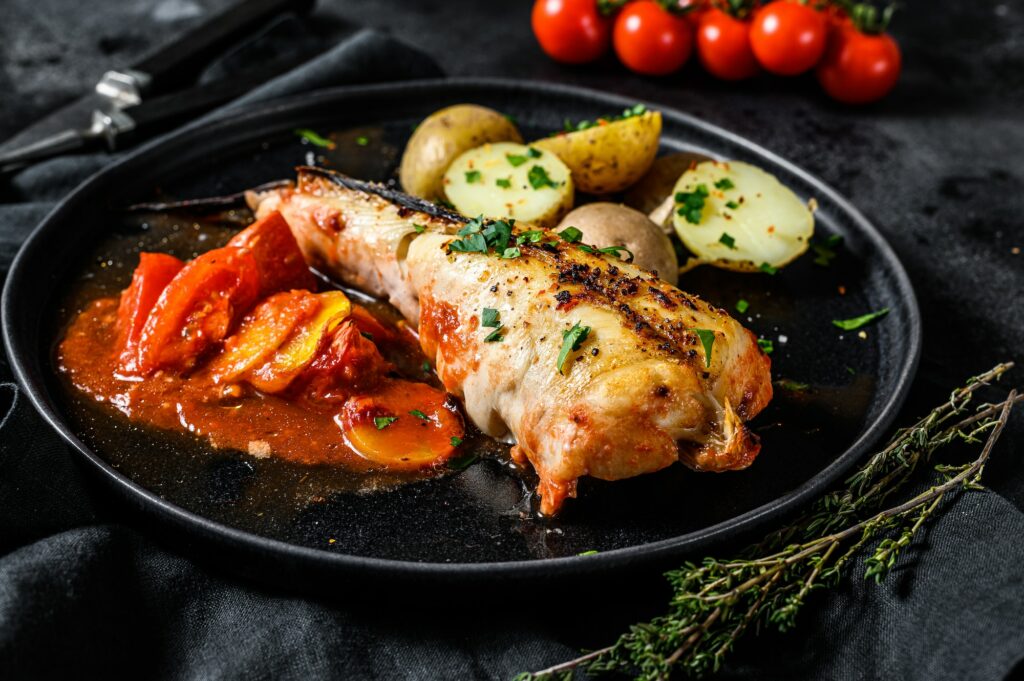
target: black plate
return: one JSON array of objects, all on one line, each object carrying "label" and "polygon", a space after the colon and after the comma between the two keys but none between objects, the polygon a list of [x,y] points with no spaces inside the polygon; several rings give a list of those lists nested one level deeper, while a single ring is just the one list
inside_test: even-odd
[{"label": "black plate", "polygon": [[[466,580],[590,573],[682,555],[748,530],[799,506],[845,473],[885,431],[903,399],[917,364],[921,326],[914,294],[902,266],[875,228],[839,195],[806,172],[746,140],[684,114],[664,110],[663,152],[686,150],[757,163],[804,197],[818,200],[818,235],[841,234],[845,242],[831,268],[816,266],[808,255],[776,276],[735,274],[703,267],[684,276],[680,286],[730,310],[740,297],[752,304],[742,319],[756,332],[774,340],[773,377],[810,386],[800,391],[777,385],[774,404],[753,423],[765,442],[762,454],[749,470],[721,475],[697,474],[677,466],[654,475],[613,483],[584,480],[579,499],[569,502],[562,517],[546,522],[528,514],[527,487],[507,466],[487,458],[462,472],[382,492],[353,495],[333,486],[331,473],[216,451],[135,429],[97,427],[80,401],[66,396],[53,370],[53,350],[70,284],[80,278],[85,265],[126,235],[145,244],[154,238],[113,208],[160,196],[195,197],[225,194],[286,176],[315,148],[300,144],[293,131],[299,127],[341,131],[334,167],[365,179],[388,179],[411,127],[436,108],[471,101],[512,114],[528,137],[560,129],[564,118],[581,119],[619,111],[634,102],[577,88],[500,80],[472,80],[345,88],[270,104],[187,129],[148,146],[91,178],[60,204],[33,233],[14,262],[3,295],[4,338],[14,370],[41,414],[112,487],[149,515],[167,521],[182,532],[270,577],[357,571],[383,577],[403,576]],[[835,328],[829,322],[884,307],[892,311],[864,337]],[[125,284],[132,263],[113,256],[109,264]]]}]

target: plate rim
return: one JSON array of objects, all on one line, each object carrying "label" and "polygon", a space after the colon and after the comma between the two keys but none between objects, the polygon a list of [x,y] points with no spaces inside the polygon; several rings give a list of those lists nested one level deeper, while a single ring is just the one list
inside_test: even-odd
[{"label": "plate rim", "polygon": [[[140,504],[140,512],[153,512],[159,519],[239,549],[267,552],[314,567],[368,573],[387,578],[498,580],[512,578],[550,578],[608,571],[690,554],[709,545],[746,532],[794,510],[837,481],[869,450],[894,420],[906,398],[920,361],[922,326],[919,306],[909,275],[885,237],[849,200],[816,176],[747,138],[672,107],[593,89],[550,82],[487,77],[483,78],[444,78],[334,87],[275,99],[210,115],[147,143],[89,176],[59,201],[31,231],[10,266],[0,302],[4,346],[14,376],[43,420],[107,482],[130,500]],[[893,389],[872,423],[826,467],[791,491],[730,519],[671,538],[601,552],[592,555],[474,563],[423,562],[346,554],[297,545],[238,529],[177,506],[120,473],[76,436],[48,393],[42,379],[43,361],[24,341],[25,333],[12,333],[11,322],[17,311],[16,292],[27,284],[26,264],[67,206],[125,165],[209,127],[243,125],[248,120],[301,110],[320,102],[403,93],[429,92],[436,95],[438,90],[524,91],[534,95],[570,96],[621,109],[639,102],[661,112],[662,116],[726,141],[771,162],[811,186],[845,212],[858,231],[879,253],[907,315],[902,360]]]}]

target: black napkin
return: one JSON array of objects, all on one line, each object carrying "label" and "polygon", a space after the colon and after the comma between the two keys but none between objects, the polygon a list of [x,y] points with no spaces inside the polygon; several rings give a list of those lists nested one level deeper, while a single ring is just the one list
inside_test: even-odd
[{"label": "black napkin", "polygon": [[[516,593],[479,607],[440,608],[411,601],[373,604],[307,598],[250,585],[197,564],[163,547],[160,536],[133,528],[122,508],[112,508],[11,382],[6,358],[0,368],[0,428],[0,679],[68,677],[267,678],[417,679],[510,678],[518,671],[543,667],[573,656],[580,646],[599,647],[635,619],[656,613],[664,597],[657,574],[640,581],[617,583],[583,598]],[[765,635],[742,646],[722,677],[740,679],[1001,679],[1024,654],[1024,567],[1019,563],[1024,517],[1012,504],[988,492],[969,494],[917,541],[881,587],[853,576],[833,592],[813,596],[794,633]],[[433,75],[437,70],[430,59],[380,34],[367,31],[355,34],[319,58],[248,95],[250,101],[349,82]],[[10,193],[14,200],[0,205],[0,267],[4,273],[22,240],[56,200],[111,158],[103,154],[54,160],[19,175]]]}]

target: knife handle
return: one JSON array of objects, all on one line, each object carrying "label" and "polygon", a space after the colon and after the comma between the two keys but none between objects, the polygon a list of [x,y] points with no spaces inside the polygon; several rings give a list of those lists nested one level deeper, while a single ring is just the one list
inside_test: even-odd
[{"label": "knife handle", "polygon": [[308,12],[313,6],[316,0],[242,0],[159,49],[131,67],[131,71],[139,73],[143,76],[139,85],[144,94],[160,94],[189,83],[208,62],[227,46],[274,16],[289,11],[297,13]]}]

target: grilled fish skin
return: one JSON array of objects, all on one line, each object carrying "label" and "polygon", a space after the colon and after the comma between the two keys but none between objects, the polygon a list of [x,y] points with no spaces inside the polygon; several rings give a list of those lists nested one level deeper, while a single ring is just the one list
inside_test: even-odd
[{"label": "grilled fish skin", "polygon": [[[772,400],[770,361],[757,345],[756,337],[725,312],[612,255],[587,252],[549,232],[538,242],[520,243],[520,257],[505,259],[494,254],[452,252],[448,246],[467,219],[379,184],[363,182],[320,168],[300,168],[296,186],[251,195],[248,200],[258,216],[280,209],[310,263],[347,284],[391,301],[419,331],[421,344],[446,388],[464,401],[466,413],[485,434],[514,443],[513,456],[532,465],[539,476],[540,512],[554,515],[584,474],[611,481],[659,470],[679,460],[699,472],[744,469],[755,459],[761,445],[745,424]],[[570,351],[562,367],[556,366],[565,333],[577,324],[591,329],[577,349]],[[500,329],[481,326],[483,308],[497,309]],[[706,357],[697,329],[714,332],[711,356]]]}]

